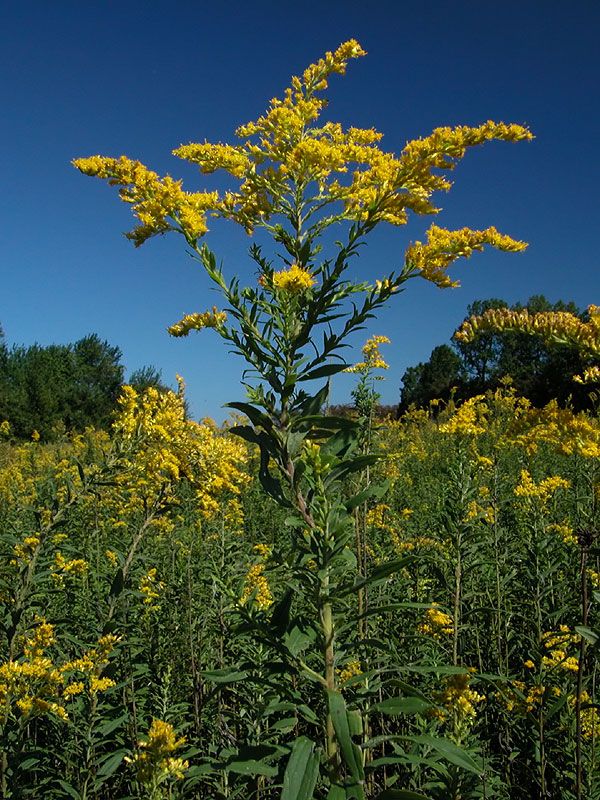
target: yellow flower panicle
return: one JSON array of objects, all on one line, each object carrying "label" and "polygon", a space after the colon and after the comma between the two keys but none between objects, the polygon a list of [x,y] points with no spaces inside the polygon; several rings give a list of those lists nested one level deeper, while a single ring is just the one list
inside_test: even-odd
[{"label": "yellow flower panicle", "polygon": [[150,568],[140,579],[138,588],[143,597],[143,602],[150,612],[158,607],[157,601],[163,593],[165,586],[164,582],[157,579],[157,568]]},{"label": "yellow flower panicle", "polygon": [[119,195],[124,202],[130,203],[140,224],[126,235],[137,247],[153,236],[173,230],[183,233],[189,241],[195,241],[207,232],[206,214],[217,207],[219,201],[218,192],[206,192],[188,193],[182,189],[182,182],[167,176],[162,178],[139,162],[122,155],[119,159],[97,156],[75,159],[73,165],[86,175],[106,179],[110,185],[120,186]]},{"label": "yellow flower panicle", "polygon": [[451,636],[454,632],[454,623],[452,617],[440,610],[437,603],[434,603],[432,608],[427,609],[425,615],[425,619],[419,626],[419,631],[434,638],[439,639],[443,636]]},{"label": "yellow flower panicle", "polygon": [[488,418],[490,414],[490,410],[488,406],[484,395],[477,395],[462,403],[447,421],[439,424],[438,429],[441,433],[448,434],[456,434],[466,436],[479,436],[485,433],[488,429]]},{"label": "yellow flower panicle", "polygon": [[471,671],[463,673],[459,673],[448,676],[444,682],[444,690],[433,695],[442,708],[436,710],[434,714],[438,719],[444,720],[451,717],[458,726],[474,722],[477,713],[475,706],[486,698],[470,688],[470,682],[472,678]]},{"label": "yellow flower panicle", "polygon": [[[593,705],[593,701],[588,692],[584,690],[581,694],[580,698],[581,708],[580,712],[581,730],[582,736],[587,739],[596,737],[600,731],[600,711]],[[573,712],[576,709],[577,699],[575,695],[568,698],[568,705]]]},{"label": "yellow flower panicle", "polygon": [[536,484],[527,470],[521,470],[521,482],[514,488],[514,493],[517,497],[526,498],[539,498],[543,504],[548,501],[558,490],[570,488],[570,481],[559,476],[553,476],[543,479],[540,483]]},{"label": "yellow flower panicle", "polygon": [[452,231],[433,225],[427,230],[427,243],[416,242],[408,247],[405,256],[406,263],[423,277],[441,288],[460,286],[459,281],[452,281],[445,271],[459,257],[469,258],[474,251],[482,251],[486,243],[500,250],[508,252],[519,252],[527,247],[526,243],[515,240],[508,236],[500,234],[494,227],[479,231],[464,228],[460,230]]},{"label": "yellow flower panicle", "polygon": [[95,648],[86,651],[79,659],[56,664],[48,654],[48,650],[55,642],[54,627],[43,618],[38,618],[34,628],[24,637],[22,657],[16,660],[11,659],[0,665],[0,722],[4,723],[15,708],[24,717],[50,714],[62,720],[68,720],[68,713],[65,705],[71,698],[85,691],[86,682],[90,694],[106,690],[114,685],[114,681],[100,676],[119,637],[109,636],[101,638]]},{"label": "yellow flower panicle", "polygon": [[310,272],[296,264],[292,264],[289,268],[284,270],[273,272],[271,279],[272,285],[278,291],[290,295],[298,295],[311,289],[317,283]]},{"label": "yellow flower panicle", "polygon": [[362,668],[359,660],[355,659],[348,662],[343,669],[338,671],[340,684],[343,685],[353,678],[363,674]]},{"label": "yellow flower panicle", "polygon": [[252,599],[254,604],[259,610],[264,611],[268,610],[273,603],[273,597],[268,580],[264,573],[265,571],[265,565],[264,561],[270,557],[272,549],[269,545],[263,544],[258,544],[253,547],[262,559],[259,562],[251,566],[245,577],[242,593],[239,601],[240,605],[245,605],[248,601]]},{"label": "yellow flower panicle", "polygon": [[375,369],[389,369],[389,366],[382,357],[379,349],[381,344],[390,344],[391,340],[387,337],[382,335],[377,335],[368,339],[362,348],[363,359],[364,360],[343,370],[348,373],[368,374]]},{"label": "yellow flower panicle", "polygon": [[54,564],[52,576],[58,585],[63,586],[65,577],[81,577],[87,574],[89,567],[89,563],[84,559],[66,559],[60,551],[55,551]]},{"label": "yellow flower panicle", "polygon": [[172,725],[162,720],[153,719],[146,739],[137,743],[140,751],[132,757],[126,757],[126,761],[136,768],[138,780],[143,784],[157,785],[170,778],[177,780],[183,779],[190,763],[180,758],[175,758],[172,754],[186,744],[186,737],[177,737]]},{"label": "yellow flower panicle", "polygon": [[561,625],[558,631],[549,631],[544,633],[542,637],[542,642],[548,654],[542,657],[541,663],[547,670],[560,669],[577,673],[579,664],[578,658],[569,654],[569,649],[578,646],[580,639],[579,634],[572,632],[567,625]]},{"label": "yellow flower panicle", "polygon": [[181,337],[186,336],[193,330],[200,330],[206,328],[220,329],[227,319],[227,313],[223,311],[219,311],[214,306],[212,310],[200,313],[195,313],[186,315],[178,322],[174,324],[167,329],[169,334],[174,337]]},{"label": "yellow flower panicle", "polygon": [[[236,129],[239,145],[200,143],[183,144],[173,151],[176,156],[198,165],[202,174],[222,169],[241,181],[238,190],[219,195],[215,192],[185,193],[179,181],[159,176],[136,161],[123,157],[117,159],[94,156],[75,160],[74,165],[86,174],[103,178],[120,187],[121,199],[130,203],[141,224],[128,235],[137,246],[156,234],[176,229],[194,244],[206,231],[206,213],[226,218],[242,225],[249,234],[257,224],[267,223],[272,215],[289,211],[288,197],[293,197],[298,186],[318,185],[313,195],[314,209],[333,203],[341,203],[341,213],[334,214],[331,221],[364,220],[400,225],[407,223],[407,212],[434,214],[440,210],[431,203],[432,192],[450,189],[451,183],[436,170],[452,170],[467,149],[493,139],[515,142],[533,137],[525,127],[489,121],[481,125],[436,128],[429,136],[408,143],[399,156],[378,147],[383,134],[373,129],[350,127],[345,131],[339,123],[327,122],[319,127],[317,122],[327,102],[319,93],[327,89],[331,74],[344,74],[349,60],[366,54],[360,44],[352,38],[308,67],[301,76],[294,76],[282,99],[273,98],[264,115]],[[444,272],[447,260],[467,253],[454,253],[458,243],[453,241],[450,254],[436,256],[437,261],[415,265],[423,276],[441,285],[452,285]],[[490,231],[461,233],[469,248],[478,248],[483,238],[507,249],[517,249],[515,242]],[[416,263],[425,255],[415,250],[413,256]]]},{"label": "yellow flower panicle", "polygon": [[185,402],[182,393],[161,392],[152,387],[140,393],[125,385],[118,401],[119,413],[112,429],[122,453],[117,480],[125,495],[115,512],[123,516],[123,499],[128,510],[135,512],[157,503],[178,503],[177,487],[184,478],[195,492],[199,511],[204,518],[211,518],[221,512],[221,500],[225,498],[237,508],[236,500],[250,479],[244,468],[248,458],[247,449],[241,441],[220,431],[213,425],[197,423],[186,418]]},{"label": "yellow flower panicle", "polygon": [[243,148],[224,144],[213,144],[207,142],[203,143],[191,143],[181,146],[172,152],[175,156],[199,165],[201,173],[210,174],[221,168],[237,178],[243,177],[250,168],[251,162]]},{"label": "yellow flower panicle", "polygon": [[532,408],[528,403],[521,408],[514,442],[529,454],[536,453],[542,443],[546,443],[564,455],[577,454],[585,458],[596,459],[600,457],[600,425],[597,418],[584,412],[574,413],[570,408],[560,408],[556,400],[553,400],[541,409]]}]

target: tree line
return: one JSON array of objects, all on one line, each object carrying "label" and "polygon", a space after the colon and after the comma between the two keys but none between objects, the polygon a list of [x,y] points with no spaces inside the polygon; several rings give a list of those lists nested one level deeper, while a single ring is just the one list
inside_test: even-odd
[{"label": "tree line", "polygon": [[[11,435],[17,439],[29,439],[32,434],[46,440],[54,439],[64,431],[81,431],[88,427],[107,428],[112,418],[119,393],[125,377],[125,368],[121,363],[122,353],[119,347],[111,345],[95,334],[87,335],[74,343],[49,345],[9,346],[0,327],[0,422],[7,420],[10,424]],[[140,389],[151,385],[162,386],[160,373],[154,367],[144,367],[132,373],[128,381]]]},{"label": "tree line", "polygon": [[[509,377],[518,394],[527,398],[539,408],[555,398],[561,406],[570,403],[576,410],[589,409],[592,402],[589,389],[574,382],[573,377],[583,371],[584,365],[577,350],[566,345],[546,344],[538,338],[515,332],[489,333],[484,331],[471,343],[455,341],[435,347],[428,361],[409,367],[403,374],[399,410],[400,415],[412,405],[419,407],[427,405],[433,399],[448,400],[451,396],[460,401],[497,387]],[[525,304],[517,303],[511,306],[503,300],[495,298],[476,301],[468,306],[465,320],[493,308],[527,309],[531,313],[554,311],[568,312],[585,320],[586,316],[573,302],[549,302],[544,295],[534,295]]]},{"label": "tree line", "polygon": [[[121,350],[94,334],[87,335],[74,343],[49,345],[9,346],[0,327],[0,421],[9,420],[12,437],[29,440],[35,430],[45,440],[53,439],[65,431],[81,431],[88,427],[106,429],[110,424],[125,375]],[[464,399],[498,387],[509,375],[518,394],[527,397],[535,406],[542,406],[555,398],[562,405],[568,402],[578,410],[590,408],[590,389],[573,382],[573,377],[584,370],[578,351],[565,345],[549,345],[534,337],[512,332],[480,334],[474,342],[454,342],[434,347],[428,361],[409,367],[403,375],[398,415],[413,405],[423,407],[434,399]],[[468,306],[466,318],[481,314],[491,308],[527,309],[532,313],[544,311],[566,311],[585,319],[585,314],[572,302],[550,302],[542,295],[535,295],[524,304],[511,305],[500,299],[478,300]],[[164,389],[161,373],[152,366],[145,366],[129,375],[128,383],[139,390],[152,386]],[[385,407],[386,414],[394,414],[394,407]],[[337,414],[350,408],[335,406]]]}]

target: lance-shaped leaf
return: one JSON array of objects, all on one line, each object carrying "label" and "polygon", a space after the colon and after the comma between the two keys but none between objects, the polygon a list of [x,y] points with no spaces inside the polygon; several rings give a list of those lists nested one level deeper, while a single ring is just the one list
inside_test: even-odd
[{"label": "lance-shaped leaf", "polygon": [[319,754],[315,750],[315,744],[306,737],[302,736],[295,740],[292,750],[284,775],[281,800],[312,800],[319,773]]}]

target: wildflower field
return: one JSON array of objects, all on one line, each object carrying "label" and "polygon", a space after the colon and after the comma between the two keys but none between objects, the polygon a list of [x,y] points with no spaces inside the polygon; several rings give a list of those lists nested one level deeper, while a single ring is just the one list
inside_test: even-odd
[{"label": "wildflower field", "polygon": [[[372,283],[353,280],[351,268],[365,239],[378,224],[405,225],[410,215],[436,214],[431,195],[451,187],[446,175],[471,147],[493,139],[516,143],[533,137],[524,126],[489,121],[477,127],[438,128],[395,155],[379,148],[379,132],[318,122],[330,77],[365,52],[353,39],[307,68],[259,119],[237,129],[240,145],[187,144],[173,152],[208,173],[221,169],[240,184],[237,192],[192,191],[130,159],[95,156],[75,160],[78,170],[116,185],[138,220],[129,237],[137,247],[156,235],[178,232],[222,297],[223,307],[189,313],[168,330],[175,337],[208,328],[244,359],[245,400],[230,403],[230,425],[189,420],[182,379],[177,392],[124,387],[110,432],[92,430],[18,444],[3,421],[0,448],[0,709],[2,797],[89,800],[188,798],[259,800],[507,800],[600,798],[598,672],[600,625],[600,423],[596,415],[550,404],[538,409],[505,385],[457,404],[435,401],[396,420],[375,420],[376,385],[385,335],[369,338],[359,364],[345,362],[348,340],[418,277],[445,289],[456,285],[446,269],[487,245],[515,254],[527,245],[495,230],[450,230],[431,224],[426,241],[409,244],[400,270]],[[470,340],[489,330],[513,330],[575,345],[589,365],[579,379],[593,390],[600,347],[600,310],[592,305],[583,321],[569,314],[496,311],[468,321],[456,335]],[[203,242],[211,216],[268,234],[273,252],[254,243],[249,251],[258,277],[244,288]],[[356,374],[353,414],[328,414],[329,381],[343,370]]]}]

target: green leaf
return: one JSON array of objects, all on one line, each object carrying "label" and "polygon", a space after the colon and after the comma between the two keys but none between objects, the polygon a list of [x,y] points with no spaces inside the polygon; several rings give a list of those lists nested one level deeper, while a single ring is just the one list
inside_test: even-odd
[{"label": "green leaf", "polygon": [[276,604],[273,609],[270,622],[274,634],[279,638],[283,637],[290,623],[290,615],[292,602],[294,593],[292,589],[288,589],[280,600]]},{"label": "green leaf", "polygon": [[281,800],[312,800],[319,773],[319,756],[315,749],[315,744],[305,736],[296,739],[284,774]]},{"label": "green leaf", "polygon": [[111,585],[109,593],[109,597],[118,597],[123,590],[124,586],[124,575],[123,571],[120,567],[116,573]]},{"label": "green leaf", "polygon": [[419,793],[408,790],[390,788],[385,790],[377,796],[376,800],[430,800],[426,796]]},{"label": "green leaf", "polygon": [[268,416],[251,404],[240,402],[232,402],[224,404],[227,407],[235,409],[246,415],[255,426],[261,426],[267,429],[272,428],[272,422]]},{"label": "green leaf", "polygon": [[113,774],[119,767],[128,751],[124,749],[118,751],[109,755],[109,757],[105,759],[97,773],[95,782],[97,786]]},{"label": "green leaf", "polygon": [[593,646],[597,644],[600,638],[599,634],[593,630],[587,627],[583,626],[575,626],[575,631]]},{"label": "green leaf", "polygon": [[58,780],[60,787],[74,800],[81,800],[81,795],[73,786],[62,780]]},{"label": "green leaf", "polygon": [[336,736],[345,765],[347,766],[354,781],[359,781],[364,779],[364,773],[360,759],[357,759],[356,751],[353,744],[351,736],[347,710],[344,698],[340,692],[328,689],[329,708]]},{"label": "green leaf", "polygon": [[112,720],[108,720],[98,727],[98,732],[101,736],[105,736],[113,732],[117,728],[123,724],[128,718],[128,713],[125,713]]},{"label": "green leaf", "polygon": [[270,765],[264,762],[251,759],[245,760],[233,760],[227,763],[225,767],[226,771],[244,775],[263,775],[269,777],[273,777],[279,772],[276,766]]},{"label": "green leaf", "polygon": [[373,710],[387,715],[416,714],[422,713],[432,707],[432,703],[419,697],[395,697],[383,701],[373,706]]},{"label": "green leaf", "polygon": [[298,381],[301,382],[308,381],[330,376],[338,373],[344,370],[349,365],[344,362],[339,363],[323,365],[299,376]]},{"label": "green leaf", "polygon": [[219,684],[234,683],[246,679],[249,674],[245,671],[241,671],[234,668],[226,668],[222,669],[209,671],[204,671],[200,674],[208,681]]},{"label": "green leaf", "polygon": [[374,483],[370,484],[367,488],[352,497],[346,501],[345,506],[348,512],[359,506],[369,499],[374,498],[379,499],[385,495],[388,491],[390,486],[390,481],[388,480],[380,484]]},{"label": "green leaf", "polygon": [[339,596],[343,596],[347,594],[355,592],[365,586],[369,586],[385,579],[391,575],[399,571],[409,564],[416,560],[416,556],[410,555],[403,558],[387,562],[375,568],[367,577],[356,582],[351,586],[343,589],[335,594]]},{"label": "green leaf", "polygon": [[479,776],[482,776],[482,768],[466,751],[459,747],[449,740],[427,735],[419,735],[415,736],[405,736],[404,739],[433,748],[446,760],[455,765],[469,772]]}]

